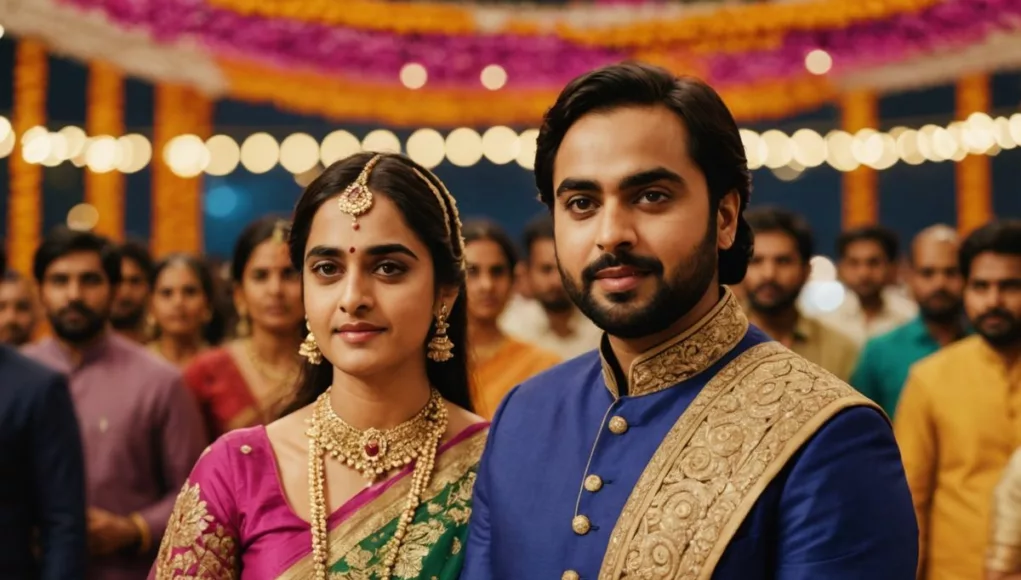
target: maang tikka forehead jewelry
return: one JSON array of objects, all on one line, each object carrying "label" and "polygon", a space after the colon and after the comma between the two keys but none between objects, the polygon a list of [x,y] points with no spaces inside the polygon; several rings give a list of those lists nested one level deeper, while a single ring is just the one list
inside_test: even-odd
[{"label": "maang tikka forehead jewelry", "polygon": [[338,206],[341,212],[351,216],[353,229],[358,230],[360,226],[357,222],[357,218],[370,210],[373,204],[373,195],[367,184],[369,178],[374,167],[383,156],[377,154],[366,164],[354,182],[347,187],[338,198]]}]

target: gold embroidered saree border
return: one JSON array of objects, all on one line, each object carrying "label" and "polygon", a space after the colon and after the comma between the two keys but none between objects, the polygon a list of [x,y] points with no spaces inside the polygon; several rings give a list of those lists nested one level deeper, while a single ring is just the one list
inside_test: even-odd
[{"label": "gold embroidered saree border", "polygon": [[[614,526],[598,580],[639,577],[645,580],[708,580],[734,534],[770,482],[796,452],[825,422],[842,410],[854,406],[879,407],[825,371],[799,357],[775,341],[751,347],[713,377],[671,429],[645,469]],[[749,381],[755,372],[765,376]],[[653,550],[659,550],[655,560],[650,556]]]},{"label": "gold embroidered saree border", "polygon": [[[343,557],[366,538],[399,516],[404,507],[411,483],[411,477],[407,475],[328,533],[328,553],[335,558]],[[431,500],[447,486],[461,478],[479,461],[488,436],[488,429],[482,429],[442,453],[437,459],[434,476],[425,495]],[[305,580],[313,576],[313,564],[310,552],[281,575],[277,580]],[[423,498],[422,507],[429,501]]]}]

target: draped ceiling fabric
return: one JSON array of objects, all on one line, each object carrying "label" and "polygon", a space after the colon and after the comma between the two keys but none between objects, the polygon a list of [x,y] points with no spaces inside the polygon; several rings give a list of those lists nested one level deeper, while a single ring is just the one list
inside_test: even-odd
[{"label": "draped ceiling fabric", "polygon": [[[1014,0],[825,0],[641,2],[541,3],[335,0],[0,0],[0,19],[14,34],[41,39],[52,51],[88,61],[107,60],[120,71],[153,81],[189,87],[208,98],[228,97],[255,102],[272,102],[286,110],[347,120],[364,120],[393,126],[535,124],[563,85],[577,74],[605,64],[635,58],[701,77],[717,87],[742,122],[775,119],[840,101],[846,94],[883,93],[952,82],[959,77],[1021,67],[1021,3]],[[414,91],[400,84],[400,69],[409,62],[422,63],[429,75],[425,87]],[[830,73],[813,77],[803,65],[807,52],[822,48],[834,58]],[[481,86],[480,72],[493,63],[504,68],[508,79],[504,87],[493,92]]]}]

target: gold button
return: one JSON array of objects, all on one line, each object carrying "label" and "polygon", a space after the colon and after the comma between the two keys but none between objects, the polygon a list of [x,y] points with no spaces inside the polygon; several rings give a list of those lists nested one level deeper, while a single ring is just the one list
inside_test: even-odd
[{"label": "gold button", "polygon": [[249,445],[243,445],[240,447],[240,451],[244,454],[248,455],[247,454],[251,453],[252,449]]},{"label": "gold button", "polygon": [[619,416],[613,416],[609,422],[609,429],[613,434],[618,435],[622,435],[627,431],[629,427],[627,421],[623,417]]},{"label": "gold button", "polygon": [[584,485],[585,489],[590,492],[598,492],[602,488],[603,484],[602,478],[597,475],[593,474],[588,476],[585,480]]},{"label": "gold button", "polygon": [[572,528],[575,533],[579,535],[585,535],[590,531],[591,527],[590,520],[586,516],[578,515],[572,521]]},{"label": "gold button", "polygon": [[572,570],[568,570],[563,573],[561,580],[580,580],[580,576],[577,572]]},{"label": "gold button", "polygon": [[105,433],[108,429],[109,425],[107,418],[103,417],[101,418],[100,418],[98,426],[101,433]]}]

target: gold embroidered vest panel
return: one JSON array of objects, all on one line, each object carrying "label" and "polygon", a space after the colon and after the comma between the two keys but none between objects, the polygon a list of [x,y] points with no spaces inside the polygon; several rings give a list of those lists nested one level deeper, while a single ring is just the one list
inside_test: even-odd
[{"label": "gold embroidered vest panel", "polygon": [[797,451],[824,424],[841,410],[858,405],[880,408],[828,372],[798,356],[774,341],[754,346],[736,358],[712,378],[669,431],[642,474],[614,527],[598,580],[709,580],[727,545],[766,487]]}]

